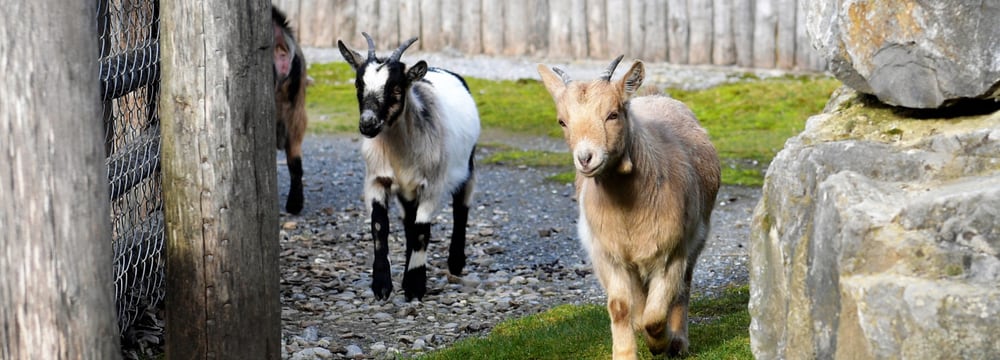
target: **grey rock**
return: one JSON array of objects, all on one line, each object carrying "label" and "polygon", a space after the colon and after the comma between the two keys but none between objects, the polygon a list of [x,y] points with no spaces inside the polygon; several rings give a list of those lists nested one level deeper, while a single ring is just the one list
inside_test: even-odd
[{"label": "grey rock", "polygon": [[901,119],[881,120],[893,123],[904,135],[902,139],[881,137],[878,133],[844,137],[843,124],[859,120],[846,112],[835,112],[811,117],[803,134],[789,140],[768,169],[763,196],[755,211],[751,231],[750,255],[751,259],[751,347],[756,358],[997,358],[1000,354],[1000,338],[995,329],[1000,314],[1000,260],[997,256],[1000,240],[1000,113],[947,121]]},{"label": "grey rock", "polygon": [[346,352],[345,356],[349,358],[355,358],[364,356],[363,350],[359,346],[352,344],[345,347],[346,351]]},{"label": "grey rock", "polygon": [[829,62],[830,71],[846,85],[864,93],[876,95],[881,101],[892,105],[916,108],[936,108],[950,100],[962,98],[1000,98],[1000,27],[997,22],[1000,17],[1000,3],[993,1],[940,0],[936,1],[902,1],[819,0],[807,2],[806,24],[814,46]]},{"label": "grey rock", "polygon": [[301,350],[293,354],[291,357],[292,360],[304,360],[325,359],[329,359],[333,357],[333,353],[326,349],[317,347],[314,347]]}]

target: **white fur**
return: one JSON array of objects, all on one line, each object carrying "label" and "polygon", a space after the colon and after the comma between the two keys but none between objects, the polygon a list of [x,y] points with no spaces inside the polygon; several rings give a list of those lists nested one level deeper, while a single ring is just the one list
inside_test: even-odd
[{"label": "white fur", "polygon": [[366,70],[363,79],[365,86],[365,95],[376,94],[380,100],[384,93],[384,88],[388,78],[388,69],[383,66],[378,66],[377,68]]}]

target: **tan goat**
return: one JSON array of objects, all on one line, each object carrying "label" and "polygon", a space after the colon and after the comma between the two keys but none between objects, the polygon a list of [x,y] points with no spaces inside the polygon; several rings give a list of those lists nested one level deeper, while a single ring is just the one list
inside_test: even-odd
[{"label": "tan goat", "polygon": [[557,107],[558,120],[572,153],[577,171],[576,186],[580,212],[578,228],[580,238],[592,261],[595,272],[608,295],[607,306],[611,322],[614,359],[636,359],[635,329],[643,329],[649,349],[655,354],[666,352],[670,356],[686,353],[688,346],[687,315],[693,269],[709,231],[711,213],[720,183],[720,167],[716,151],[694,115],[683,103],[665,96],[630,97],[639,89],[644,77],[644,64],[636,61],[621,80],[611,82],[611,76],[622,56],[614,61],[600,78],[591,82],[572,82],[563,71],[539,64],[538,70]]}]

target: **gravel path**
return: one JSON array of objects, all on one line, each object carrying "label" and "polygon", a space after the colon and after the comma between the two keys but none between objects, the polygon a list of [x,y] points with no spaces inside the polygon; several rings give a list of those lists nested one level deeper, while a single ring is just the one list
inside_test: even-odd
[{"label": "gravel path", "polygon": [[[305,208],[301,216],[282,215],[281,289],[283,358],[299,359],[354,358],[391,358],[414,355],[445,347],[464,337],[485,335],[493,326],[506,319],[541,312],[561,304],[604,303],[603,293],[576,238],[577,207],[571,186],[544,180],[559,169],[477,164],[477,190],[470,218],[466,253],[470,258],[463,277],[449,276],[446,267],[447,239],[451,231],[451,208],[444,203],[436,216],[429,253],[429,294],[420,302],[406,303],[400,289],[404,247],[399,205],[391,209],[390,257],[395,290],[389,301],[376,301],[370,289],[373,244],[360,189],[365,169],[360,156],[360,136],[308,136],[304,144]],[[713,217],[713,232],[696,268],[693,287],[695,296],[714,296],[725,287],[748,283],[748,238],[751,213],[760,197],[760,189],[723,186]],[[420,54],[433,65],[451,68],[461,73],[484,78],[535,77],[533,61],[452,57],[440,54]],[[484,133],[482,142],[500,142],[519,147],[553,150],[566,149],[561,140]],[[606,64],[581,62],[570,64],[569,73],[580,72],[581,79],[599,73]],[[284,205],[289,180],[282,153],[278,157],[280,203]],[[719,79],[718,73],[730,72],[688,69],[701,84]],[[332,50],[306,49],[311,62],[337,60],[328,55]],[[494,150],[479,148],[477,158],[481,159]]]}]

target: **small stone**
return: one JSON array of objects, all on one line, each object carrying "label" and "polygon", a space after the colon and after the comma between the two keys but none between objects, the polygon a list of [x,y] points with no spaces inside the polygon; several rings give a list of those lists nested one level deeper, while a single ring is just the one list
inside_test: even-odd
[{"label": "small stone", "polygon": [[318,328],[315,326],[308,326],[303,332],[301,336],[305,341],[310,342],[315,342],[319,339],[318,334]]},{"label": "small stone", "polygon": [[542,228],[544,229],[539,229],[538,232],[539,237],[544,237],[542,238],[549,237],[552,235],[552,229],[550,228]]},{"label": "small stone", "polygon": [[494,230],[491,228],[480,228],[478,232],[479,237],[480,236],[484,236],[485,237],[494,235]]},{"label": "small stone", "polygon": [[282,224],[282,229],[285,230],[293,230],[297,228],[297,222],[293,221],[287,221]]},{"label": "small stone", "polygon": [[295,360],[302,360],[325,359],[329,359],[333,357],[333,354],[329,350],[317,347],[314,347],[301,350],[293,354],[290,359]]},{"label": "small stone", "polygon": [[346,351],[347,351],[345,356],[349,358],[358,358],[363,356],[364,354],[362,350],[359,346],[352,344],[345,347]]},{"label": "small stone", "polygon": [[411,347],[414,350],[421,350],[425,348],[426,344],[424,340],[422,339],[416,339],[413,343]]}]

